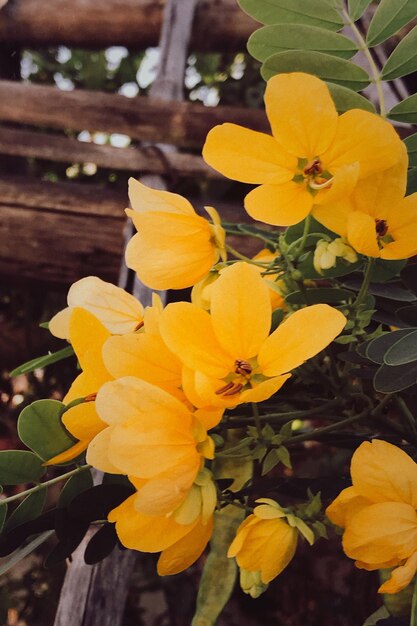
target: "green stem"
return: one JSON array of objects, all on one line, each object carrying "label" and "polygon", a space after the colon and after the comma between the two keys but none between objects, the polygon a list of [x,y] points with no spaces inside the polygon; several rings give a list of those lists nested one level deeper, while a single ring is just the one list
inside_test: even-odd
[{"label": "green stem", "polygon": [[263,437],[262,430],[262,425],[260,420],[259,409],[256,403],[253,402],[252,405],[253,416],[258,435],[259,440],[262,441]]},{"label": "green stem", "polygon": [[367,59],[372,73],[374,83],[376,87],[378,95],[381,117],[385,118],[387,114],[383,89],[381,74],[368,47],[364,38],[354,22],[345,8],[342,8],[342,13],[347,25],[349,25],[356,38],[359,45],[359,49],[363,52]]},{"label": "green stem", "polygon": [[272,264],[268,263],[264,263],[256,261],[242,254],[229,245],[227,244],[226,243],[225,247],[227,251],[237,258],[251,264],[259,266],[263,268],[267,268]]},{"label": "green stem", "polygon": [[37,492],[42,490],[65,479],[82,472],[91,467],[89,464],[85,464],[74,469],[66,473],[54,478],[39,484],[34,487],[9,497],[0,500],[0,506],[20,499]]},{"label": "green stem", "polygon": [[368,264],[365,272],[363,281],[360,290],[354,303],[353,304],[354,309],[357,309],[362,303],[367,294],[368,290],[371,280],[372,273],[375,261],[375,259],[369,256],[368,260]]},{"label": "green stem", "polygon": [[304,249],[307,238],[309,233],[311,221],[311,213],[305,218],[303,232],[301,238],[292,243],[288,248],[287,253],[288,253],[296,243],[298,246],[293,259],[298,259],[302,253]]}]

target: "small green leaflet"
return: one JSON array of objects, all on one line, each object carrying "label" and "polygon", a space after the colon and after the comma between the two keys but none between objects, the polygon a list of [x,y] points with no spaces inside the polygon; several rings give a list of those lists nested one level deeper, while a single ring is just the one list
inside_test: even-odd
[{"label": "small green leaflet", "polygon": [[371,21],[368,31],[367,38],[367,42],[369,46],[375,46],[381,43],[393,35],[417,16],[417,4],[416,0],[381,0],[381,1]]},{"label": "small green leaflet", "polygon": [[409,166],[417,166],[417,133],[404,138],[404,142],[407,148],[409,159]]},{"label": "small green leaflet", "polygon": [[264,61],[273,54],[287,50],[310,50],[323,52],[335,56],[347,59],[351,58],[357,51],[357,47],[353,41],[343,35],[321,28],[313,26],[301,24],[277,24],[264,27],[254,32],[250,37],[247,45],[249,53],[258,60]]},{"label": "small green leaflet", "polygon": [[370,83],[370,79],[367,73],[360,67],[349,61],[319,52],[298,50],[296,51],[287,51],[274,54],[265,61],[261,69],[262,77],[266,80],[277,74],[291,72],[306,72],[317,76],[322,79],[351,89],[355,91],[359,91],[367,87]]},{"label": "small green leaflet", "polygon": [[41,477],[46,471],[42,464],[42,460],[32,452],[20,450],[5,450],[0,452],[0,484],[5,485],[15,485],[33,482],[38,482]]},{"label": "small green leaflet", "polygon": [[14,377],[22,374],[26,374],[31,372],[37,369],[46,367],[48,365],[52,364],[70,356],[74,355],[74,350],[70,345],[58,351],[31,360],[21,365],[10,372],[10,376]]},{"label": "small green leaflet", "polygon": [[349,13],[351,17],[354,21],[358,20],[363,14],[367,8],[370,4],[372,0],[348,0],[348,5]]},{"label": "small green leaflet", "polygon": [[404,37],[394,50],[383,68],[382,77],[385,80],[390,80],[409,75],[417,70],[417,25]]},{"label": "small green leaflet", "polygon": [[242,9],[252,17],[263,24],[306,24],[323,28],[333,31],[339,31],[343,26],[343,21],[337,10],[328,3],[324,11],[323,8],[323,0],[237,0]]},{"label": "small green leaflet", "polygon": [[346,87],[329,82],[327,85],[334,101],[337,109],[340,114],[346,111],[354,108],[361,109],[374,113],[376,112],[374,106],[367,98]]},{"label": "small green leaflet", "polygon": [[414,94],[398,104],[394,106],[388,114],[389,119],[399,122],[410,123],[417,123],[417,94]]}]

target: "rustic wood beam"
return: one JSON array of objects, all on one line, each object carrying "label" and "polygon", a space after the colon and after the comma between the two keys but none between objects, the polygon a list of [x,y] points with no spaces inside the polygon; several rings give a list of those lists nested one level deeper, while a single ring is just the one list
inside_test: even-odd
[{"label": "rustic wood beam", "polygon": [[[26,47],[61,45],[85,48],[100,48],[117,45],[140,49],[158,45],[165,0],[56,0],[49,2],[42,0],[10,0],[0,11],[0,40],[5,43],[22,44]],[[236,0],[202,0],[199,5],[192,37],[190,49],[198,51],[226,51],[245,50],[248,37],[257,28],[257,23],[246,15],[239,7]]]},{"label": "rustic wood beam", "polygon": [[229,106],[207,107],[196,103],[184,102],[166,102],[141,96],[134,98],[94,91],[84,90],[62,91],[55,87],[5,81],[0,81],[0,120],[20,124],[39,125],[49,128],[63,128],[125,134],[134,139],[172,144],[178,147],[188,147],[201,148],[208,132],[213,126],[227,121],[237,123],[258,130],[264,130],[268,128],[265,115],[261,111]]},{"label": "rustic wood beam", "polygon": [[118,170],[184,177],[195,176],[214,179],[223,178],[220,174],[208,166],[200,156],[182,153],[163,153],[155,147],[137,147],[119,148],[107,145],[101,145],[55,134],[12,128],[0,127],[0,155],[6,155],[42,159],[65,163],[94,163],[99,167]]}]

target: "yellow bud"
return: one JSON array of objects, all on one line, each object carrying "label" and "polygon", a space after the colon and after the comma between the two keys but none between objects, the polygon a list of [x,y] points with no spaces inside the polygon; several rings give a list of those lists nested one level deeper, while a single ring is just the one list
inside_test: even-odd
[{"label": "yellow bud", "polygon": [[268,588],[268,584],[264,584],[261,579],[261,573],[258,571],[254,572],[248,571],[244,569],[240,569],[240,585],[244,593],[249,594],[252,598],[256,599]]}]

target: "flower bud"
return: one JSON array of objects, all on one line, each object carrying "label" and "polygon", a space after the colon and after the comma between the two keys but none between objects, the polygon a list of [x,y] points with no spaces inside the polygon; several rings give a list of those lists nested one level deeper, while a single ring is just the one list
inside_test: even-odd
[{"label": "flower bud", "polygon": [[350,263],[356,263],[358,259],[356,252],[341,238],[337,238],[330,242],[323,240],[318,241],[314,254],[313,265],[315,270],[321,275],[324,271],[330,269],[336,265],[337,258],[341,258]]},{"label": "flower bud", "polygon": [[258,571],[250,571],[240,568],[240,584],[242,591],[250,596],[255,599],[259,597],[268,588],[268,584],[263,583],[261,579],[261,573]]}]

